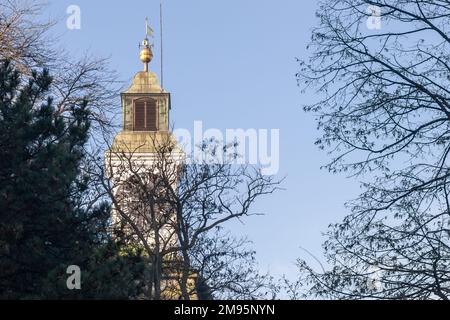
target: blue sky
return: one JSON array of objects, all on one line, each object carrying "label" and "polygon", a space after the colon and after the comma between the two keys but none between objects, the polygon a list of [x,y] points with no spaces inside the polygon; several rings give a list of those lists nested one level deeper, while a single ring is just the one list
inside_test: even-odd
[{"label": "blue sky", "polygon": [[[260,267],[276,275],[286,274],[291,278],[295,273],[294,262],[297,257],[309,258],[299,245],[320,257],[321,252],[322,234],[330,223],[339,221],[346,213],[344,202],[357,196],[359,189],[358,181],[329,173],[319,168],[329,160],[326,153],[318,150],[313,141],[319,135],[313,115],[304,113],[301,106],[317,98],[314,93],[302,94],[294,78],[298,68],[296,58],[306,58],[308,54],[306,50],[311,28],[319,22],[315,19],[316,1],[284,0],[164,0],[164,88],[172,93],[172,108],[171,119],[176,127],[193,129],[194,121],[201,120],[205,128],[231,128],[280,129],[280,176],[286,176],[284,190],[259,202],[256,209],[267,215],[248,218],[244,224],[229,224],[234,234],[247,236],[253,241]],[[159,35],[159,0],[107,1],[59,0],[50,2],[48,12],[52,17],[62,19],[54,30],[61,38],[62,43],[76,56],[86,53],[110,57],[111,67],[117,70],[122,80],[129,82],[135,73],[143,69],[138,57],[138,44],[144,36],[144,20],[147,15],[153,28]],[[66,29],[67,7],[73,4],[81,8],[81,30]],[[150,65],[150,69],[159,73],[159,40],[157,36],[154,61]]]}]

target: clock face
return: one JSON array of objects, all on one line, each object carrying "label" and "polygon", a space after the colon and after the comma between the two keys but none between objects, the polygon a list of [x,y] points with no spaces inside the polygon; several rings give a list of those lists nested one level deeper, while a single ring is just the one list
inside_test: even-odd
[{"label": "clock face", "polygon": [[144,46],[148,46],[148,42],[145,38],[145,40],[143,40],[142,45]]}]

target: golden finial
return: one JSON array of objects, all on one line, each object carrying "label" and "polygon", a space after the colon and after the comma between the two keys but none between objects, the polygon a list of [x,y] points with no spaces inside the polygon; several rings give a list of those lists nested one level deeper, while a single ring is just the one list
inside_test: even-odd
[{"label": "golden finial", "polygon": [[148,72],[148,65],[151,61],[153,57],[153,54],[149,45],[148,40],[149,39],[145,38],[142,43],[142,48],[140,52],[140,59],[144,64],[144,71],[147,72]]}]

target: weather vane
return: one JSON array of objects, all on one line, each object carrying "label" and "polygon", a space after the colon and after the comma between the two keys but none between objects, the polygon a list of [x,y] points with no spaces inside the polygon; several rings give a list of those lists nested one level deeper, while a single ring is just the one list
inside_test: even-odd
[{"label": "weather vane", "polygon": [[149,44],[149,40],[148,39],[149,37],[152,38],[154,37],[154,31],[150,26],[148,22],[148,18],[146,16],[145,21],[145,33],[146,35],[143,41],[139,44],[139,48],[146,47],[151,47],[155,46],[153,44]]},{"label": "weather vane", "polygon": [[153,44],[149,45],[148,37],[153,37],[153,31],[151,27],[149,26],[148,22],[148,18],[145,19],[146,31],[146,36],[142,42],[139,46],[140,50],[141,48],[140,55],[140,59],[144,64],[144,72],[148,72],[148,65],[151,61],[153,57],[153,54],[151,49],[153,46]]},{"label": "weather vane", "polygon": [[154,31],[150,26],[148,22],[148,18],[147,16],[145,20],[146,30],[146,36],[154,38],[153,37]]},{"label": "weather vane", "polygon": [[[145,19],[145,33],[146,35],[143,41],[139,45],[139,49],[141,50],[140,55],[141,60],[144,64],[144,71],[148,71],[148,63],[152,60],[153,56],[152,49],[154,47],[154,43],[149,44],[149,37],[154,39],[154,30],[150,26],[148,20],[148,16]],[[162,87],[164,82],[163,63],[163,15],[162,11],[163,9],[162,0],[160,3],[160,53],[161,83]]]}]

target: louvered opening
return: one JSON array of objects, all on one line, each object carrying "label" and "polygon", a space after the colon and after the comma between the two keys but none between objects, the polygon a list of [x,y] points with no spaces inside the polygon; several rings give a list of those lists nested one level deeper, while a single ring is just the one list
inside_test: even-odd
[{"label": "louvered opening", "polygon": [[150,100],[146,102],[146,127],[148,131],[157,131],[157,119],[156,108],[156,104],[154,100]]},{"label": "louvered opening", "polygon": [[137,131],[144,131],[145,129],[145,102],[136,102],[135,105],[134,124],[134,129]]},{"label": "louvered opening", "polygon": [[149,99],[135,101],[134,108],[134,131],[157,131],[157,118],[156,101]]}]

